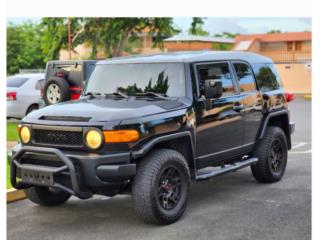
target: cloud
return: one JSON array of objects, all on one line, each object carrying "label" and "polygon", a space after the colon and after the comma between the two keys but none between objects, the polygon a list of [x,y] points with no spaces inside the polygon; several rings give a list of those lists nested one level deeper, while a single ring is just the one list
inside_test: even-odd
[{"label": "cloud", "polygon": [[236,18],[207,18],[204,28],[212,34],[212,35],[218,33],[226,32],[237,33],[241,33],[243,34],[248,33],[248,29],[245,28],[239,24],[239,20]]},{"label": "cloud", "polygon": [[212,34],[224,32],[239,33],[243,34],[258,33],[264,33],[273,30],[280,30],[283,32],[304,31],[307,30],[311,31],[311,18],[294,18],[290,17],[282,18],[268,17],[270,18],[207,18],[205,23],[204,29]]}]

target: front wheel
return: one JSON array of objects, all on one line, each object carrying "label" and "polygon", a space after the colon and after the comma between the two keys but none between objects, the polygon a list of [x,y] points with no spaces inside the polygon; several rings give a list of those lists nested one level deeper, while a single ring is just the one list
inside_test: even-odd
[{"label": "front wheel", "polygon": [[288,150],[286,137],[282,129],[278,127],[269,127],[266,129],[266,133],[261,141],[257,145],[255,150],[253,156],[259,159],[257,163],[251,166],[252,173],[256,180],[261,182],[270,183],[280,181],[286,169],[287,161]]},{"label": "front wheel", "polygon": [[68,200],[71,196],[70,194],[66,192],[56,188],[46,187],[34,186],[23,190],[25,193],[27,198],[34,203],[44,206],[54,206],[62,204]]},{"label": "front wheel", "polygon": [[182,154],[176,151],[168,149],[160,149],[154,151],[142,160],[138,166],[137,173],[133,183],[133,197],[135,209],[139,216],[146,221],[158,224],[169,224],[178,220],[183,214],[187,205],[190,181],[190,175],[188,166],[186,161]]}]

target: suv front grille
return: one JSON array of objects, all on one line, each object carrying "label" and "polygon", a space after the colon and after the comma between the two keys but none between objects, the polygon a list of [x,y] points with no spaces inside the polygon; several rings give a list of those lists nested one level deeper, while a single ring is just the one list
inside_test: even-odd
[{"label": "suv front grille", "polygon": [[20,163],[22,164],[26,164],[39,165],[44,166],[57,167],[57,168],[61,167],[65,165],[65,163],[60,160],[52,159],[40,159],[26,158],[22,158]]},{"label": "suv front grille", "polygon": [[50,145],[54,145],[65,146],[65,145],[70,146],[79,146],[79,147],[83,145],[83,136],[82,132],[65,131],[59,130],[36,129],[33,129],[33,139],[34,143]]}]

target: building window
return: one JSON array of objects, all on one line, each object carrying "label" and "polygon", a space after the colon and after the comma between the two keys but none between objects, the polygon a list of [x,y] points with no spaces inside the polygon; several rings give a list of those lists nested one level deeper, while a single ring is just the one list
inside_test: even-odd
[{"label": "building window", "polygon": [[287,42],[287,51],[293,51],[293,42]]},{"label": "building window", "polygon": [[296,43],[295,41],[295,50],[297,51],[301,51],[302,49],[302,42],[301,41],[297,41]]}]

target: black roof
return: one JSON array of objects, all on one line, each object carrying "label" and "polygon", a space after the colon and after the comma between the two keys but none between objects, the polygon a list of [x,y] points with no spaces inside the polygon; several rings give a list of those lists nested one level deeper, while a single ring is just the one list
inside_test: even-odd
[{"label": "black roof", "polygon": [[165,63],[174,62],[180,62],[184,63],[199,62],[211,61],[224,60],[242,60],[246,61],[250,63],[272,63],[271,59],[258,54],[248,52],[230,51],[187,51],[183,52],[177,52],[163,53],[148,55],[135,55],[123,57],[112,58],[100,61],[96,64],[116,64],[139,63],[157,63],[161,62]]}]

